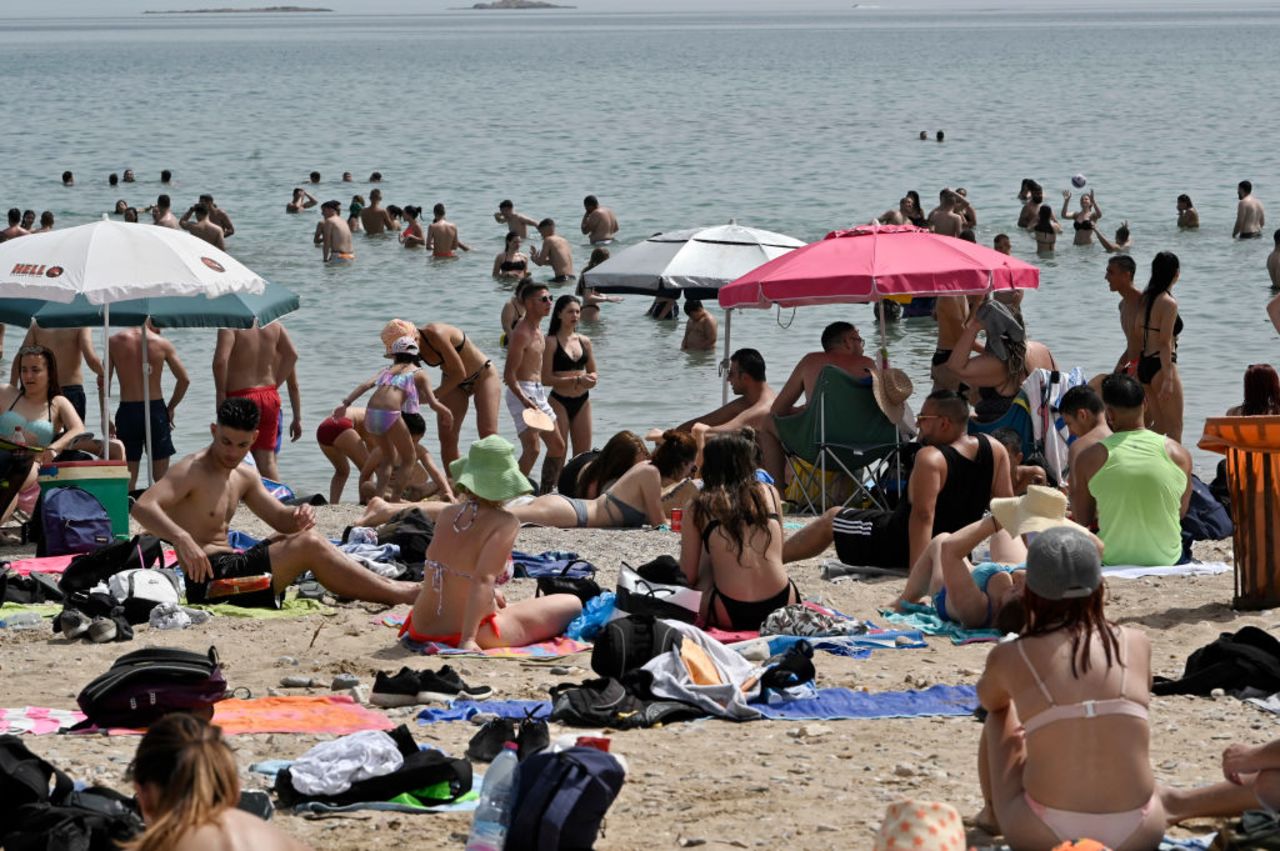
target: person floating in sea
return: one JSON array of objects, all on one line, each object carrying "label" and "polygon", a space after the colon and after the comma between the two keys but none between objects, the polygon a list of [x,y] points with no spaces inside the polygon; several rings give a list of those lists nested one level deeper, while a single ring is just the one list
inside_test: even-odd
[{"label": "person floating in sea", "polygon": [[717,340],[718,329],[716,320],[699,299],[686,298],[684,308],[686,319],[685,333],[681,345],[681,350],[692,351],[705,351],[714,350]]},{"label": "person floating in sea", "polygon": [[492,274],[494,278],[519,280],[527,276],[529,257],[520,251],[522,236],[514,230],[507,234],[503,250],[495,256]]}]

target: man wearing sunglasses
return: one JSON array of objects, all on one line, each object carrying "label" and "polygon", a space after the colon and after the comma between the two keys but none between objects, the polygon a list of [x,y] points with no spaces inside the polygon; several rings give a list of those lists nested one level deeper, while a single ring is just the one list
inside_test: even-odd
[{"label": "man wearing sunglasses", "polygon": [[556,416],[547,399],[546,389],[541,380],[545,338],[539,323],[551,312],[553,300],[546,285],[529,281],[521,286],[519,297],[526,311],[509,336],[504,376],[506,402],[519,436],[522,451],[519,461],[520,470],[526,477],[530,474],[540,452],[539,439],[546,445],[547,455],[542,467],[539,494],[550,493],[558,479],[565,458],[566,446],[557,429],[541,431],[530,428],[524,417],[525,409],[535,409],[548,416],[553,424]]}]

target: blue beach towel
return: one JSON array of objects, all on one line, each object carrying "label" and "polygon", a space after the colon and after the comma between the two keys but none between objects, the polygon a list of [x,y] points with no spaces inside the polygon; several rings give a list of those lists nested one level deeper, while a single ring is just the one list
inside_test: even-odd
[{"label": "blue beach towel", "polygon": [[479,713],[489,713],[505,718],[524,719],[527,711],[533,711],[532,717],[536,719],[545,719],[550,715],[551,705],[549,701],[509,700],[505,701],[455,701],[445,708],[426,708],[416,716],[420,724],[469,720]]},{"label": "blue beach towel", "polygon": [[908,603],[904,607],[906,611],[902,613],[884,610],[879,613],[889,622],[928,635],[949,637],[953,644],[961,645],[971,643],[996,641],[1003,636],[997,629],[968,629],[956,623],[940,619],[932,606]]},{"label": "blue beach towel", "polygon": [[924,690],[873,693],[857,692],[842,688],[821,689],[815,698],[797,700],[778,704],[752,704],[767,720],[820,720],[865,719],[934,716],[962,716],[972,714],[978,705],[975,687],[966,685],[957,686],[936,685]]},{"label": "blue beach towel", "polygon": [[[883,633],[851,636],[807,637],[783,635],[767,636],[770,656],[784,653],[788,648],[802,640],[810,643],[815,650],[821,650],[835,655],[859,659],[868,657],[873,649],[923,648],[927,646],[920,631],[888,631]],[[905,636],[911,643],[897,644],[899,636]]]}]

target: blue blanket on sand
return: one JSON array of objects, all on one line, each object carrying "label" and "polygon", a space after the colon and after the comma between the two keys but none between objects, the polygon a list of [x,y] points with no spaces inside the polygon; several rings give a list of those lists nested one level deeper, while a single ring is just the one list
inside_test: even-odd
[{"label": "blue blanket on sand", "polygon": [[[878,693],[858,692],[843,688],[820,689],[816,697],[799,699],[770,705],[762,702],[752,704],[766,719],[805,720],[865,719],[928,716],[961,716],[971,714],[978,706],[975,688],[967,685],[955,686],[936,685],[922,691],[882,692]],[[500,717],[522,719],[531,710],[534,718],[547,718],[551,708],[549,701],[506,701],[455,701],[447,708],[426,708],[417,716],[420,724],[468,720],[480,713],[491,713]]]},{"label": "blue blanket on sand", "polygon": [[[785,635],[761,636],[767,639],[770,655],[776,656],[784,653],[793,645],[801,641],[808,641],[814,649],[845,657],[862,659],[870,656],[873,649],[923,648],[928,646],[919,630],[889,631],[873,634],[848,636],[804,637]],[[905,637],[904,643],[898,643],[900,637]]]},{"label": "blue blanket on sand", "polygon": [[958,645],[971,643],[997,641],[1002,637],[1000,631],[993,629],[968,629],[956,623],[939,618],[933,606],[907,603],[902,613],[885,610],[880,613],[888,622],[910,630],[915,630],[926,635],[950,637],[952,643]]}]

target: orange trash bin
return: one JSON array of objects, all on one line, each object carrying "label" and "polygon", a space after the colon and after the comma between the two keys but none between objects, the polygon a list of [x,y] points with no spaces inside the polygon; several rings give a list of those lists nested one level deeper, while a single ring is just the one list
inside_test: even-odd
[{"label": "orange trash bin", "polygon": [[1234,532],[1233,541],[1235,577],[1234,609],[1255,610],[1280,607],[1280,416],[1240,416],[1208,418],[1198,447],[1225,455]]}]

